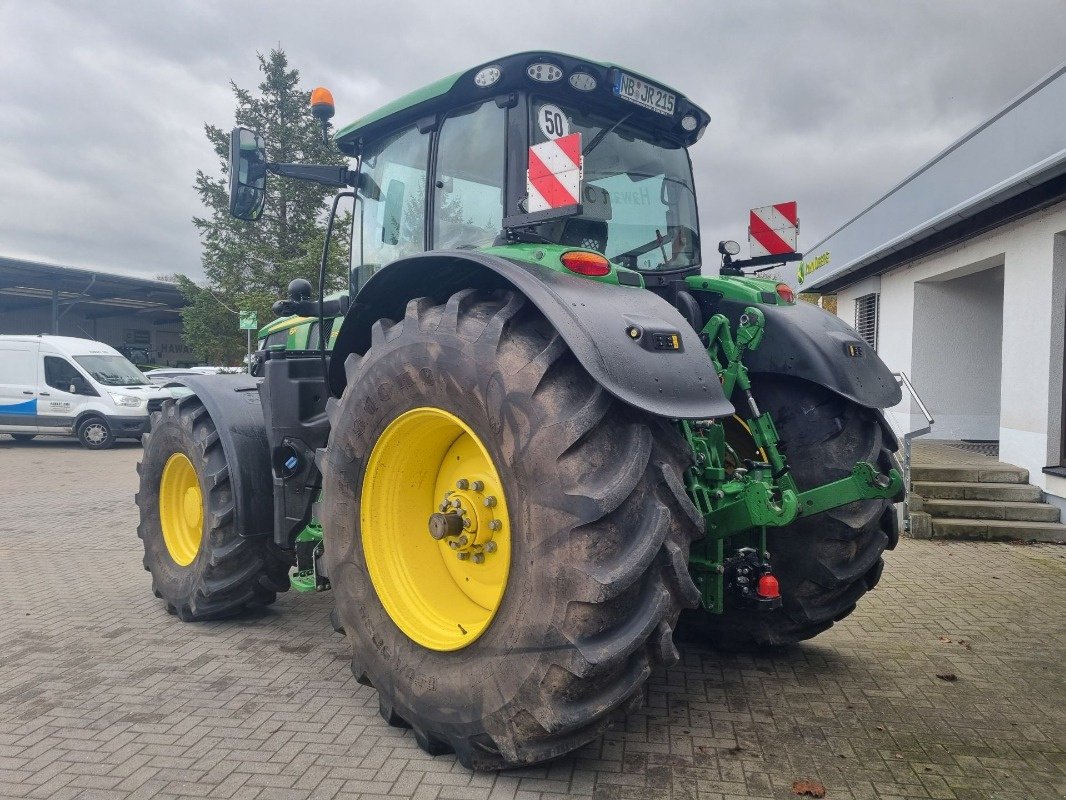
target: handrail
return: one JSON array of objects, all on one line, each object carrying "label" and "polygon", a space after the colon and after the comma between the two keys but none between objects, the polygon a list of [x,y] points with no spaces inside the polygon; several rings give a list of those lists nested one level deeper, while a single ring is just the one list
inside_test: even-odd
[{"label": "handrail", "polygon": [[904,529],[910,531],[909,494],[911,490],[911,443],[913,439],[923,436],[931,432],[934,420],[906,374],[901,371],[892,373],[901,387],[906,389],[927,421],[927,426],[905,433],[903,437],[903,475],[906,494],[904,501]]}]

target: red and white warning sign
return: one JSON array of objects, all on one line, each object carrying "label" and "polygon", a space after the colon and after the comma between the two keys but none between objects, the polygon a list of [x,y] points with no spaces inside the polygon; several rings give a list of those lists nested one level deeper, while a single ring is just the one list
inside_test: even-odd
[{"label": "red and white warning sign", "polygon": [[780,255],[795,252],[797,248],[799,222],[796,202],[792,201],[750,210],[749,233],[750,255],[754,257],[770,255]]},{"label": "red and white warning sign", "polygon": [[575,133],[529,147],[529,165],[527,173],[528,212],[532,213],[579,204],[582,171],[581,134]]}]

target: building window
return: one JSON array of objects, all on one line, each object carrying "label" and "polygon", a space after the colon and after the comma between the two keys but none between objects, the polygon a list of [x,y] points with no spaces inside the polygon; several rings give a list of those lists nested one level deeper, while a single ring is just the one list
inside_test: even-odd
[{"label": "building window", "polygon": [[879,293],[873,293],[858,297],[855,301],[855,321],[854,326],[859,335],[873,350],[877,351],[878,331]]}]

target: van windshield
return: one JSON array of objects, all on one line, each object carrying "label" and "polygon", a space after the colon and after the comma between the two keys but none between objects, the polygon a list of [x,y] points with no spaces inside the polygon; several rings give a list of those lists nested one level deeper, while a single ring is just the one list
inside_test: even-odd
[{"label": "van windshield", "polygon": [[98,382],[106,386],[131,386],[150,385],[150,381],[131,363],[125,358],[121,356],[98,355],[74,356],[75,361],[84,369]]}]

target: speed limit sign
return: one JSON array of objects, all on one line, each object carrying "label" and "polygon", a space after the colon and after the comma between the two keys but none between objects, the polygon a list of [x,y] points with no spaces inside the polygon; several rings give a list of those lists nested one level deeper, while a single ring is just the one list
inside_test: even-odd
[{"label": "speed limit sign", "polygon": [[567,136],[570,132],[570,121],[560,108],[551,104],[545,104],[538,109],[537,116],[538,127],[545,138],[551,140]]}]

